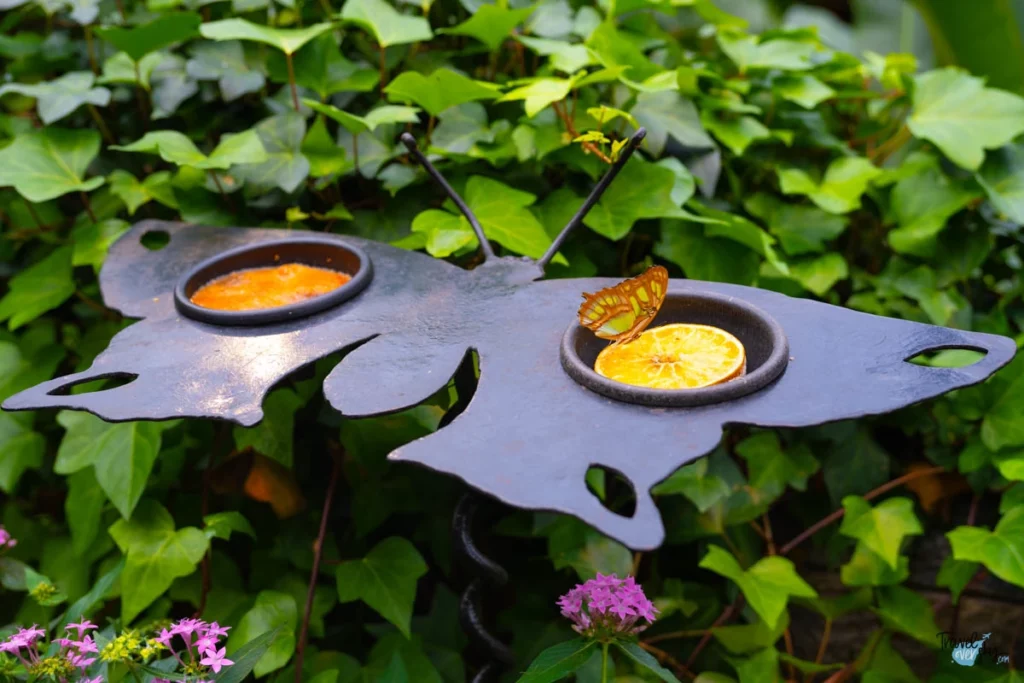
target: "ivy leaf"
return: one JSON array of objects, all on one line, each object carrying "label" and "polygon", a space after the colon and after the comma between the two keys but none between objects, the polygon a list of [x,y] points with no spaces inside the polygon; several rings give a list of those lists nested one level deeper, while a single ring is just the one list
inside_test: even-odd
[{"label": "ivy leaf", "polygon": [[41,466],[46,444],[43,435],[30,428],[25,422],[8,413],[0,413],[0,490],[8,494],[12,494],[23,473],[29,469],[37,469]]},{"label": "ivy leaf", "polygon": [[883,173],[866,159],[861,157],[842,157],[829,164],[822,179],[818,181],[803,170],[795,168],[779,168],[777,171],[782,192],[787,195],[798,194],[807,196],[821,209],[834,214],[846,214],[860,207],[860,199],[873,179]]},{"label": "ivy leaf", "polygon": [[[1024,407],[1019,399],[1024,388],[1024,373],[1018,373],[1015,378],[1009,371],[1003,371],[1006,378],[1006,385],[1000,385],[1002,389],[986,412],[982,423],[981,436],[984,443],[990,450],[997,451],[1007,447],[1024,446]],[[0,300],[0,310],[4,303]],[[1019,362],[1015,367],[1020,367]]]},{"label": "ivy leaf", "polygon": [[303,401],[292,389],[282,388],[271,392],[264,400],[263,406],[265,418],[257,425],[249,428],[237,426],[232,429],[237,450],[251,449],[278,462],[289,469],[293,466],[294,418],[296,411],[304,405]]},{"label": "ivy leaf", "polygon": [[206,534],[211,538],[217,538],[229,541],[232,532],[244,533],[254,539],[256,538],[256,533],[246,518],[240,513],[236,511],[228,511],[207,515],[203,518]]},{"label": "ivy leaf", "polygon": [[860,540],[868,548],[883,558],[892,569],[897,569],[901,544],[905,537],[922,534],[923,530],[913,510],[913,503],[910,499],[900,497],[887,499],[873,508],[860,496],[847,496],[842,500],[845,513],[839,532],[843,535]]},{"label": "ivy leaf", "polygon": [[956,605],[963,591],[976,574],[980,566],[977,562],[959,560],[950,555],[944,559],[936,579],[936,585],[949,588],[952,600],[952,604]]},{"label": "ivy leaf", "polygon": [[774,246],[776,240],[758,225],[737,214],[719,210],[696,201],[691,203],[695,213],[704,218],[706,223],[705,234],[709,237],[723,237],[743,245],[762,256],[783,275],[789,275],[789,267],[777,253]]},{"label": "ivy leaf", "polygon": [[244,615],[230,634],[226,647],[229,655],[242,652],[246,644],[260,636],[269,633],[276,633],[264,653],[258,660],[253,669],[254,675],[258,678],[284,667],[291,658],[295,648],[296,638],[295,633],[298,623],[298,608],[294,597],[286,593],[272,590],[263,590],[257,595],[254,606]]},{"label": "ivy leaf", "polygon": [[596,577],[597,573],[625,575],[631,571],[632,563],[632,553],[622,544],[574,520],[566,520],[546,530],[548,534],[548,554],[556,570],[571,566],[582,581]]},{"label": "ivy leaf", "polygon": [[105,492],[97,481],[93,469],[85,468],[72,474],[67,478],[68,492],[64,506],[67,521],[71,535],[73,552],[80,557],[86,555],[99,534],[103,508],[107,499]]},{"label": "ivy leaf", "polygon": [[250,68],[246,61],[243,45],[238,41],[201,42],[193,46],[190,52],[193,57],[186,62],[186,72],[191,78],[202,81],[217,81],[222,98],[228,103],[245,94],[259,91],[265,85],[265,77],[259,70]]},{"label": "ivy leaf", "polygon": [[234,663],[231,667],[222,670],[222,672],[214,677],[214,683],[241,683],[253,670],[257,664],[272,645],[285,627],[280,626],[263,633],[246,643],[231,653]]},{"label": "ivy leaf", "polygon": [[344,562],[337,568],[336,575],[339,599],[343,603],[360,599],[397,627],[406,638],[410,637],[410,624],[417,580],[427,572],[427,566],[422,557],[413,545],[404,538],[390,537],[380,542],[363,559]]},{"label": "ivy leaf", "polygon": [[749,657],[727,657],[729,662],[735,669],[739,677],[740,683],[775,683],[780,680],[779,671],[779,653],[773,646],[761,650]]},{"label": "ivy leaf", "polygon": [[637,220],[664,217],[682,217],[688,215],[672,199],[672,191],[677,181],[675,173],[670,169],[647,162],[637,157],[632,157],[596,205],[584,219],[585,226],[612,240],[619,240],[627,234]]},{"label": "ivy leaf", "polygon": [[676,677],[669,671],[660,665],[654,657],[636,643],[616,640],[612,642],[617,648],[631,660],[640,665],[655,675],[661,680],[667,683],[680,683]]},{"label": "ivy leaf", "polygon": [[935,622],[932,603],[923,596],[903,586],[889,586],[878,589],[878,607],[873,609],[887,627],[906,634],[931,647],[938,646],[937,635],[940,630]]},{"label": "ivy leaf", "polygon": [[909,559],[905,556],[899,556],[897,568],[893,568],[879,555],[868,548],[865,544],[858,542],[849,562],[841,567],[840,576],[844,585],[856,587],[891,585],[901,583],[909,577]]},{"label": "ivy leaf", "polygon": [[933,142],[952,161],[962,167],[974,171],[982,165],[986,150],[1002,147],[1024,131],[1024,98],[1005,91],[985,87],[983,78],[976,77],[957,67],[947,67],[925,73],[915,78],[912,99],[912,112],[907,121],[907,126],[915,136]]},{"label": "ivy leaf", "polygon": [[1024,506],[1018,506],[1010,509],[999,521],[993,531],[975,527],[959,527],[946,534],[952,547],[953,557],[958,560],[981,563],[993,574],[1003,580],[1018,586],[1024,586],[1024,515]]},{"label": "ivy leaf", "polygon": [[663,68],[651,61],[630,37],[626,32],[617,30],[614,22],[607,21],[598,25],[587,39],[586,46],[604,67],[619,75],[624,73],[628,75],[629,85],[634,85],[662,72]]},{"label": "ivy leaf", "polygon": [[38,203],[59,197],[70,192],[88,192],[102,185],[104,180],[101,176],[85,180],[86,170],[98,153],[101,141],[99,133],[90,129],[71,130],[48,127],[19,135],[7,146],[0,150],[0,187],[11,186],[28,201]]},{"label": "ivy leaf", "polygon": [[0,321],[8,319],[8,327],[12,330],[16,329],[60,305],[74,294],[76,287],[72,277],[72,263],[73,247],[65,246],[54,250],[45,258],[22,271],[9,280],[8,291],[0,301]]},{"label": "ivy leaf", "polygon": [[597,641],[580,638],[560,643],[543,650],[533,661],[528,668],[517,681],[517,683],[553,683],[561,680],[580,669],[591,656],[597,647]]},{"label": "ivy leaf", "polygon": [[164,160],[177,165],[186,166],[203,170],[226,169],[234,164],[251,163],[259,163],[266,160],[268,156],[260,137],[253,128],[237,134],[224,134],[217,146],[209,156],[202,153],[188,137],[178,131],[153,131],[145,134],[142,138],[126,146],[113,145],[110,149],[133,152],[157,154]]},{"label": "ivy leaf", "polygon": [[822,102],[835,96],[837,92],[813,76],[803,74],[801,75],[786,75],[775,79],[772,83],[772,90],[782,98],[797,104],[805,109],[812,109]]},{"label": "ivy leaf", "polygon": [[469,36],[485,43],[492,52],[496,51],[513,30],[517,26],[523,22],[535,11],[536,7],[532,6],[519,9],[512,9],[494,4],[483,4],[469,19],[451,28],[441,29],[437,33]]},{"label": "ivy leaf", "polygon": [[16,83],[10,83],[0,87],[0,97],[10,91],[37,99],[37,110],[40,118],[44,124],[48,125],[63,118],[85,104],[104,107],[110,102],[111,92],[105,87],[94,87],[95,77],[93,73],[88,71],[77,71],[68,73],[50,82],[32,85]]},{"label": "ivy leaf", "polygon": [[383,91],[393,100],[410,101],[420,106],[432,116],[437,116],[446,109],[470,101],[495,99],[500,95],[495,85],[470,79],[447,68],[439,68],[428,76],[412,71],[405,71],[388,84]]},{"label": "ivy leaf", "polygon": [[285,29],[256,24],[240,18],[232,18],[204,23],[200,28],[200,33],[206,38],[219,41],[234,40],[245,40],[263,43],[271,46],[291,56],[304,45],[318,36],[332,29],[333,25],[329,23],[320,23],[299,29]]},{"label": "ivy leaf", "polygon": [[701,116],[701,121],[706,129],[737,156],[743,155],[749,145],[759,140],[771,139],[772,135],[770,130],[754,117],[750,116],[730,116],[720,117],[710,110],[705,110]]},{"label": "ivy leaf", "polygon": [[760,39],[755,36],[737,35],[719,31],[717,39],[722,51],[734,62],[741,73],[745,73],[749,70],[760,70],[777,69],[787,71],[801,71],[809,69],[813,66],[809,58],[817,50],[813,44],[784,39]]},{"label": "ivy leaf", "polygon": [[162,433],[176,422],[136,422],[108,423],[88,413],[62,410],[56,420],[67,430],[58,450],[54,471],[60,474],[71,474],[91,465],[95,466],[95,476],[107,496],[125,519],[130,518],[141,497],[160,449]]},{"label": "ivy leaf", "polygon": [[[307,132],[300,150],[310,163],[310,175],[317,178],[340,173],[349,166],[345,150],[337,145],[335,141],[330,135],[323,117],[318,116]],[[339,218],[352,219],[350,214],[340,216],[329,216],[328,218]]]},{"label": "ivy leaf", "polygon": [[103,27],[96,30],[98,35],[137,62],[148,53],[157,51],[172,44],[187,40],[197,35],[197,31],[202,21],[200,16],[193,12],[176,12],[163,15],[145,24],[131,28],[117,27]]},{"label": "ivy leaf", "polygon": [[799,491],[806,490],[807,479],[819,470],[819,464],[806,446],[799,445],[783,450],[776,432],[761,432],[746,439],[736,446],[736,453],[747,461],[749,470],[749,485],[769,499],[775,499],[789,486]]},{"label": "ivy leaf", "polygon": [[668,495],[680,493],[692,502],[701,513],[705,512],[717,503],[731,495],[732,489],[720,473],[722,459],[729,457],[717,449],[709,457],[701,459],[692,464],[681,467],[667,479],[654,487],[651,493],[655,495]]},{"label": "ivy leaf", "polygon": [[888,234],[889,242],[895,252],[925,257],[933,256],[935,251],[935,239],[951,217],[980,196],[980,192],[961,181],[955,181],[941,172],[936,157],[930,157],[928,166],[896,182],[891,195],[891,208],[899,226]]},{"label": "ivy leaf", "polygon": [[849,269],[845,259],[841,253],[831,252],[816,257],[799,260],[788,264],[791,278],[799,283],[805,289],[820,297],[824,297],[833,288],[836,283],[849,277]]},{"label": "ivy leaf", "polygon": [[573,81],[569,79],[547,78],[536,78],[529,83],[513,89],[500,98],[498,102],[515,101],[524,101],[526,115],[531,118],[550,105],[564,99],[569,93],[573,85]]},{"label": "ivy leaf", "polygon": [[653,155],[660,157],[670,136],[683,146],[699,148],[714,148],[714,143],[702,127],[700,116],[693,102],[672,91],[644,92],[639,94],[631,113],[647,131],[646,144]]},{"label": "ivy leaf", "polygon": [[[537,37],[516,35],[514,38],[538,54],[549,58],[548,65],[553,69],[568,75],[574,74],[586,67],[594,63],[594,58],[584,45]],[[550,5],[541,5],[541,11],[544,7]]]},{"label": "ivy leaf", "polygon": [[94,223],[90,222],[84,223],[74,229],[71,236],[74,241],[74,247],[72,259],[72,266],[90,265],[98,272],[106,258],[107,253],[111,245],[131,227],[128,223],[120,219],[112,218]]},{"label": "ivy leaf", "polygon": [[672,220],[662,222],[661,237],[654,245],[654,253],[680,266],[688,278],[698,280],[724,282],[749,285],[755,281],[761,260],[755,252],[732,240],[706,236],[704,226],[695,223]]},{"label": "ivy leaf", "polygon": [[384,0],[347,0],[339,16],[342,20],[356,24],[373,35],[379,45],[383,48],[395,45],[427,41],[433,38],[429,23],[425,18],[402,15],[389,3]]},{"label": "ivy leaf", "polygon": [[765,622],[771,628],[775,628],[785,609],[789,596],[815,598],[818,594],[796,573],[792,561],[779,556],[764,557],[747,570],[743,569],[731,554],[717,546],[709,546],[708,552],[698,566],[713,571],[735,582],[743,593],[751,607]]},{"label": "ivy leaf", "polygon": [[417,115],[419,109],[413,107],[390,105],[383,105],[372,110],[364,116],[360,116],[343,111],[329,104],[323,104],[311,99],[303,99],[302,102],[313,110],[330,118],[342,125],[347,130],[354,135],[375,130],[378,126],[399,123],[418,123],[419,119]]},{"label": "ivy leaf", "polygon": [[262,142],[262,147],[266,152],[266,159],[258,163],[246,162],[235,167],[235,172],[247,182],[256,187],[266,189],[277,187],[290,194],[295,191],[310,173],[310,162],[301,152],[302,145],[306,132],[305,118],[297,112],[286,112],[264,120],[252,129]]},{"label": "ivy leaf", "polygon": [[[378,69],[370,68],[364,64],[351,61],[343,55],[333,33],[324,33],[308,43],[295,53],[293,61],[293,70],[297,85],[314,90],[322,100],[334,93],[349,91],[364,92],[372,90],[379,81]],[[289,73],[287,61],[280,52],[269,55],[266,66],[272,79],[278,82],[285,83],[289,81]]]},{"label": "ivy leaf", "polygon": [[539,258],[552,242],[541,224],[528,208],[537,200],[535,195],[515,189],[496,180],[482,176],[472,176],[466,184],[465,200],[480,222],[486,236],[518,254]]},{"label": "ivy leaf", "polygon": [[168,57],[167,53],[152,53],[145,56],[137,63],[126,52],[118,52],[104,61],[101,75],[97,82],[103,84],[137,84],[147,91],[151,89],[151,78],[156,67]]},{"label": "ivy leaf", "polygon": [[148,175],[141,182],[130,173],[120,169],[116,169],[107,178],[112,193],[123,201],[128,209],[129,215],[133,215],[138,208],[153,200],[171,208],[178,208],[171,185],[172,175],[167,171],[161,171]]},{"label": "ivy leaf", "polygon": [[984,164],[976,174],[975,178],[985,191],[993,206],[1001,213],[1017,224],[1024,224],[1024,143],[1014,143],[988,154]]},{"label": "ivy leaf", "polygon": [[428,253],[436,258],[445,258],[472,244],[476,243],[476,237],[466,218],[460,215],[456,216],[446,211],[433,209],[428,209],[415,216],[411,226],[412,233],[426,234],[426,248]]},{"label": "ivy leaf", "polygon": [[173,517],[164,507],[152,500],[146,500],[139,505],[130,519],[121,519],[109,528],[109,532],[123,553],[127,556],[121,583],[122,588],[121,615],[124,624],[128,624],[169,588],[175,579],[192,573],[208,549],[209,541],[201,531],[193,526],[175,530]]},{"label": "ivy leaf", "polygon": [[778,238],[783,249],[787,254],[794,255],[825,251],[826,243],[838,237],[845,229],[848,221],[845,217],[830,214],[817,207],[791,204],[781,201],[769,194],[759,193],[744,201],[744,207],[748,212],[764,221],[767,225],[769,231]]}]

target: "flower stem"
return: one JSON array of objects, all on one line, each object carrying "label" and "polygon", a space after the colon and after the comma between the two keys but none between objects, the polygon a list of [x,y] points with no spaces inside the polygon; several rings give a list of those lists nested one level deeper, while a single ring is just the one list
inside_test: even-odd
[{"label": "flower stem", "polygon": [[605,641],[602,645],[602,656],[601,683],[607,683],[607,668],[608,658],[609,642]]},{"label": "flower stem", "polygon": [[334,495],[340,471],[341,458],[339,453],[334,453],[332,468],[324,503],[319,531],[315,547],[309,585],[299,637],[296,647],[295,672],[295,683],[301,683],[303,672],[303,661],[311,613],[315,597],[315,591],[320,568],[323,546],[327,530],[327,524]]}]

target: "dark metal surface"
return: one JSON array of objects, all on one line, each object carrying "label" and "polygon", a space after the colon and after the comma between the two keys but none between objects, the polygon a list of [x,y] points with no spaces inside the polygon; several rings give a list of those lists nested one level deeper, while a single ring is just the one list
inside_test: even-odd
[{"label": "dark metal surface", "polygon": [[460,623],[464,632],[470,637],[472,645],[488,659],[473,678],[473,683],[483,683],[497,679],[502,670],[515,664],[515,655],[509,648],[490,632],[484,622],[481,606],[482,594],[487,587],[500,587],[508,583],[508,574],[502,567],[481,552],[473,540],[474,522],[479,508],[485,498],[471,491],[462,497],[456,507],[453,517],[453,546],[462,561],[468,565],[474,576],[461,594],[459,606]]},{"label": "dark metal surface", "polygon": [[[470,404],[449,426],[394,451],[390,457],[447,472],[513,506],[571,513],[634,549],[651,549],[663,542],[663,525],[648,490],[680,466],[714,449],[726,424],[797,427],[888,412],[984,380],[1013,357],[1016,347],[1011,339],[879,317],[754,288],[685,280],[670,281],[670,295],[705,292],[736,298],[763,311],[781,326],[789,342],[789,361],[784,373],[767,387],[732,401],[691,408],[652,408],[609,399],[578,384],[561,367],[560,346],[567,325],[575,319],[581,293],[612,285],[617,281],[603,278],[533,282],[543,275],[539,266],[527,259],[492,259],[470,272],[431,257],[356,238],[325,236],[364,249],[374,264],[375,277],[356,298],[301,320],[249,328],[212,326],[181,316],[174,307],[172,291],[181,276],[199,262],[226,249],[302,234],[283,230],[222,228],[149,221],[137,224],[113,246],[99,279],[106,304],[141,321],[119,333],[86,371],[46,382],[7,399],[5,409],[68,408],[86,410],[110,421],[191,417],[220,418],[251,426],[262,418],[261,401],[271,386],[295,370],[337,350],[357,346],[329,375],[323,388],[330,403],[348,417],[366,416],[399,410],[424,400],[449,380],[471,347],[479,353],[481,378]],[[628,518],[607,510],[585,485],[585,473],[594,464],[620,472],[633,484],[637,498],[635,514]],[[920,367],[905,360],[925,350],[966,347],[988,351],[985,359],[960,369]],[[68,386],[105,376],[137,376],[131,383],[102,392],[60,395]],[[144,232],[167,231],[171,242],[158,252],[139,244]]]},{"label": "dark metal surface", "polygon": [[733,400],[760,390],[776,379],[785,369],[789,360],[789,347],[783,328],[766,313],[735,298],[704,292],[696,292],[683,295],[675,294],[667,296],[654,322],[658,324],[687,323],[715,326],[732,334],[743,344],[746,357],[746,374],[723,384],[693,389],[671,390],[657,389],[628,385],[599,375],[594,369],[598,354],[611,343],[597,337],[590,331],[575,322],[569,325],[562,339],[561,358],[563,367],[574,380],[594,391],[610,398],[644,405],[666,407],[693,407]]}]

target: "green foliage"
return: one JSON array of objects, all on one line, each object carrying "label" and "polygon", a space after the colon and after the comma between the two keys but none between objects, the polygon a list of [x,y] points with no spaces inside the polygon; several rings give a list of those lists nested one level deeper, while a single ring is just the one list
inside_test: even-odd
[{"label": "green foliage", "polygon": [[[787,0],[437,1],[347,0],[341,2],[3,1],[0,44],[0,272],[0,399],[51,377],[83,370],[128,322],[102,306],[96,278],[112,244],[138,219],[317,230],[366,237],[471,266],[478,244],[471,228],[397,141],[408,130],[467,201],[501,255],[540,256],[638,126],[648,129],[645,143],[555,258],[550,277],[631,276],[658,262],[676,277],[750,285],[881,315],[1023,338],[1024,107],[1020,37],[1005,2],[853,2],[854,28]],[[338,417],[318,390],[336,356],[277,386],[264,400],[264,421],[249,429],[186,421],[107,423],[85,413],[0,414],[0,521],[20,542],[0,557],[0,623],[63,623],[94,614],[114,622],[104,637],[195,613],[233,627],[221,682],[302,680],[463,683],[466,639],[458,627],[457,570],[448,525],[461,484],[386,460],[387,452],[434,430],[459,393],[450,385],[413,410],[364,421]],[[988,382],[885,418],[784,432],[733,426],[715,452],[672,473],[652,490],[666,520],[664,548],[639,555],[574,520],[546,513],[508,513],[494,528],[496,553],[514,578],[516,604],[505,604],[498,625],[513,643],[523,681],[674,680],[691,672],[709,683],[831,676],[849,665],[864,681],[915,681],[923,663],[903,661],[896,645],[910,637],[931,649],[946,623],[908,583],[914,555],[942,533],[950,540],[935,585],[963,601],[982,571],[1024,587],[1020,542],[1024,493],[1024,359],[1019,358]],[[577,581],[633,571],[662,613],[651,629],[612,644],[574,640],[554,601]],[[812,612],[812,629],[848,615],[877,622],[857,658],[814,660],[820,635],[789,629],[797,610]],[[917,362],[922,374],[976,360],[971,351],[949,350]],[[587,480],[609,507],[627,494],[600,472]],[[643,435],[624,434],[623,444],[643,458]],[[110,390],[111,377],[69,391]],[[988,516],[962,514],[975,496]],[[879,488],[902,474],[911,478],[893,490]]]}]

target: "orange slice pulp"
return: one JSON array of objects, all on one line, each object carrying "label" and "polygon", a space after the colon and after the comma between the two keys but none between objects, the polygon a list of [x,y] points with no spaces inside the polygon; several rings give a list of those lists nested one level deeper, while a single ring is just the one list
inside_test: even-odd
[{"label": "orange slice pulp", "polygon": [[741,342],[733,335],[721,329],[705,325],[680,323],[665,325],[646,330],[634,342],[606,347],[598,356],[594,368],[597,373],[607,378],[626,384],[657,389],[692,389],[716,385],[743,375],[746,370],[745,350]]},{"label": "orange slice pulp", "polygon": [[347,283],[352,278],[347,273],[296,263],[288,263],[279,266],[247,269],[236,271],[215,279],[201,287],[191,298],[192,303],[210,309],[234,311],[273,308],[299,302],[325,294]]}]

